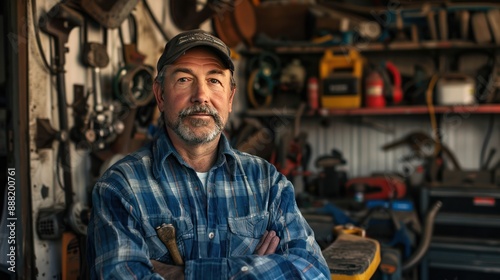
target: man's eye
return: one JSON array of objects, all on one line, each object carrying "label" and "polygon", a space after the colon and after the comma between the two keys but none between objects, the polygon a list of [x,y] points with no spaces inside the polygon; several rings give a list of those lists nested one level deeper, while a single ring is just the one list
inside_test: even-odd
[{"label": "man's eye", "polygon": [[181,82],[187,82],[188,80],[188,78],[182,77],[184,78],[179,78],[178,81]]},{"label": "man's eye", "polygon": [[215,84],[220,83],[218,84],[222,83],[217,79],[212,78],[208,81],[211,81],[209,82]]}]

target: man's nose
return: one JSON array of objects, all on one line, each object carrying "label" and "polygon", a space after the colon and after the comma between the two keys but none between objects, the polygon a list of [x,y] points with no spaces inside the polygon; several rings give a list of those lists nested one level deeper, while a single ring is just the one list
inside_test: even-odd
[{"label": "man's nose", "polygon": [[194,90],[193,91],[191,98],[191,102],[196,103],[208,103],[209,97],[209,89],[207,85],[202,81],[198,82],[197,82]]}]

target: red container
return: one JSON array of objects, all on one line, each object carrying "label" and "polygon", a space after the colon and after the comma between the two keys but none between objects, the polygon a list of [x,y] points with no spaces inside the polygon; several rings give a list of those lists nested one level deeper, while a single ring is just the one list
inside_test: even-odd
[{"label": "red container", "polygon": [[376,71],[372,71],[367,75],[365,82],[365,106],[373,108],[376,107],[385,107],[386,103],[384,95],[384,83],[382,78],[380,74]]}]

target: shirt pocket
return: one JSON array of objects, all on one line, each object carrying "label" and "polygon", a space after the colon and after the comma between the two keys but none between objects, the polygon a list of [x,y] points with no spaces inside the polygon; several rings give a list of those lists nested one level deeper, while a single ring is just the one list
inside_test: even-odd
[{"label": "shirt pocket", "polygon": [[267,228],[269,220],[269,213],[265,211],[261,213],[243,217],[228,218],[229,232],[229,248],[228,256],[240,256],[253,254],[256,247]]},{"label": "shirt pocket", "polygon": [[165,245],[158,236],[156,229],[164,223],[167,224],[174,224],[176,235],[176,243],[182,258],[186,261],[186,257],[189,257],[189,252],[191,252],[192,243],[194,236],[194,229],[192,221],[188,218],[178,217],[179,218],[170,217],[161,217],[149,218],[149,222],[146,228],[146,243],[147,243],[151,259],[153,259],[173,264],[173,261],[170,254]]}]

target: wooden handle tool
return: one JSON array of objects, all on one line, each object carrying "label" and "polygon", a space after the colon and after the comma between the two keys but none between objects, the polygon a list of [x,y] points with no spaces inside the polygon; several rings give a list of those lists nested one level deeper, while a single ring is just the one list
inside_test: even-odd
[{"label": "wooden handle tool", "polygon": [[163,223],[162,225],[157,227],[156,231],[160,239],[164,244],[169,251],[173,260],[176,265],[184,265],[184,263],[177,246],[176,239],[175,227],[171,224],[169,224]]}]

